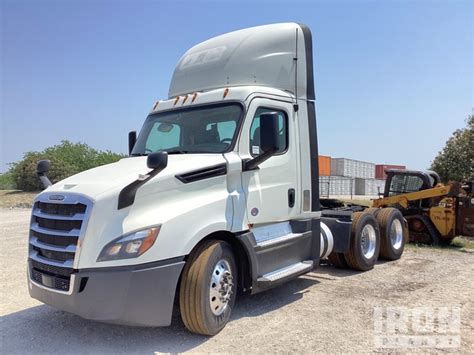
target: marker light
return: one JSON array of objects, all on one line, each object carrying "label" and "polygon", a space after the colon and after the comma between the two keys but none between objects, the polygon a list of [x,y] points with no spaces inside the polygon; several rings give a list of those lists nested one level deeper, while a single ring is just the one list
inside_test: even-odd
[{"label": "marker light", "polygon": [[121,259],[134,258],[140,256],[152,247],[159,233],[161,225],[155,227],[149,228],[125,235],[113,241],[104,247],[96,261],[104,261]]}]

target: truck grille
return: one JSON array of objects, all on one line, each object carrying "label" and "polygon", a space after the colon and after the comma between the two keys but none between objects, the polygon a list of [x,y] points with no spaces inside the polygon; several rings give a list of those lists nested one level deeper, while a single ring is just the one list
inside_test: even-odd
[{"label": "truck grille", "polygon": [[[71,276],[73,272],[74,260],[79,239],[84,230],[91,203],[81,196],[70,194],[64,196],[60,195],[42,194],[34,205],[32,214],[29,239],[30,277],[35,282],[47,287],[61,291],[69,291]],[[57,201],[58,196],[63,199]],[[55,200],[50,200],[54,196]]]}]

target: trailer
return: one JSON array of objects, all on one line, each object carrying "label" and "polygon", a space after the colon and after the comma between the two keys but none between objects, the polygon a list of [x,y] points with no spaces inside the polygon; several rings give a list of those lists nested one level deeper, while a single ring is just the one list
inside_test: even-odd
[{"label": "trailer", "polygon": [[401,256],[406,238],[405,222],[398,210],[386,209],[387,218],[382,226],[371,213],[336,209],[321,210],[319,191],[318,156],[311,33],[307,25],[284,23],[249,28],[212,38],[189,49],[178,62],[172,77],[168,98],[155,102],[138,136],[132,131],[129,135],[129,156],[115,163],[85,171],[52,185],[47,177],[48,161],[40,161],[37,171],[46,188],[34,201],[29,235],[28,284],[30,295],[41,302],[88,319],[113,323],[144,326],[166,326],[170,324],[176,299],[185,326],[194,333],[209,335],[217,334],[229,321],[238,292],[257,294],[308,272],[319,266],[321,260],[329,258],[335,265],[363,271],[370,270],[378,259],[380,249],[389,247],[396,251],[389,259],[396,259]]}]

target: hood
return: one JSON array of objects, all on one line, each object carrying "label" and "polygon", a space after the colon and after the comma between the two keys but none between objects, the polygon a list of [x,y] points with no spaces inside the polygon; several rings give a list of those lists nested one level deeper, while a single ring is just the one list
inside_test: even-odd
[{"label": "hood", "polygon": [[[119,191],[124,187],[137,179],[140,174],[147,174],[150,170],[146,165],[147,157],[129,157],[121,160],[115,163],[109,164],[88,170],[72,176],[57,183],[45,190],[49,192],[63,192],[67,191],[85,195],[93,199],[97,199],[101,195],[115,189]],[[159,180],[174,179],[175,175],[227,162],[221,154],[185,154],[175,155],[173,154],[168,156],[168,164],[166,168],[148,182],[157,179]]]}]

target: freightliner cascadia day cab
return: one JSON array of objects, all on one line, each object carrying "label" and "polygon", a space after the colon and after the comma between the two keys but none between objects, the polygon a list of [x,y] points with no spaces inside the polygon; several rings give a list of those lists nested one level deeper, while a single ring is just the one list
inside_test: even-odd
[{"label": "freightliner cascadia day cab", "polygon": [[132,131],[129,135],[130,156],[115,163],[88,170],[51,185],[47,177],[48,161],[40,161],[36,171],[47,188],[35,198],[29,236],[28,281],[30,296],[42,302],[91,320],[139,326],[168,326],[171,321],[175,300],[185,326],[192,332],[211,335],[220,331],[229,320],[238,293],[258,293],[313,270],[325,258],[337,266],[363,270],[371,269],[379,256],[393,261],[401,256],[406,238],[405,221],[398,211],[388,208],[356,212],[339,209],[321,210],[318,183],[318,158],[311,32],[305,25],[285,23],[250,28],[218,36],[194,46],[177,63],[170,86],[168,99],[157,101],[137,137]]}]

